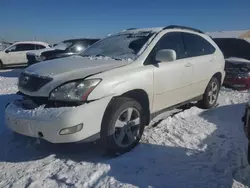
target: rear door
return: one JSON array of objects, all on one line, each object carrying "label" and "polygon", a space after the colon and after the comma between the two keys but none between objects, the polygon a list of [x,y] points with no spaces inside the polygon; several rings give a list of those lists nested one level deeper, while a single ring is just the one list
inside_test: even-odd
[{"label": "rear door", "polygon": [[195,97],[204,93],[206,87],[213,73],[213,69],[212,67],[214,63],[216,60],[216,56],[214,55],[215,51],[215,49],[207,40],[200,36],[192,33],[188,33],[184,32],[183,37],[185,48],[187,59],[188,62],[193,66],[192,85],[192,96]]}]

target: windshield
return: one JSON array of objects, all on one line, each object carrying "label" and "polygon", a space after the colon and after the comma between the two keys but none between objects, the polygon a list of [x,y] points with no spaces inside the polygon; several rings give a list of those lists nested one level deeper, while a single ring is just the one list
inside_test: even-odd
[{"label": "windshield", "polygon": [[219,47],[223,53],[225,57],[225,58],[236,57],[250,60],[250,43],[245,40],[241,39],[221,38],[216,38],[218,39],[214,39],[214,40]]},{"label": "windshield", "polygon": [[54,46],[53,48],[62,50],[66,50],[71,44],[72,46],[72,42],[64,42],[64,41]]},{"label": "windshield", "polygon": [[83,56],[87,56],[94,57],[101,56],[120,59],[131,60],[135,60],[137,57],[138,53],[144,45],[153,34],[152,32],[138,32],[134,33],[123,33],[110,36],[93,44],[82,53],[79,55]]}]

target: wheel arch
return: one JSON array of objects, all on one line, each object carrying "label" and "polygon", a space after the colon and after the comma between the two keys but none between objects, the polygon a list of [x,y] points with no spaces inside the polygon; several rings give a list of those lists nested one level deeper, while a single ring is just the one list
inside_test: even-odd
[{"label": "wheel arch", "polygon": [[217,78],[220,83],[221,86],[223,81],[222,78],[222,73],[220,72],[215,73],[212,77],[213,78]]},{"label": "wheel arch", "polygon": [[146,124],[148,125],[150,121],[150,101],[148,95],[145,90],[139,89],[136,89],[132,90],[122,94],[121,96],[124,97],[132,98],[133,99],[138,102],[139,102],[139,103],[145,111]]},{"label": "wheel arch", "polygon": [[125,97],[133,99],[139,103],[142,107],[143,109],[147,109],[145,111],[145,119],[146,125],[148,125],[150,121],[150,100],[148,95],[146,91],[142,89],[132,89],[134,90],[127,91],[119,95],[113,97],[110,101],[104,113],[102,121],[106,118],[106,116],[109,112],[111,108],[112,104],[113,101],[117,98],[121,97]]}]

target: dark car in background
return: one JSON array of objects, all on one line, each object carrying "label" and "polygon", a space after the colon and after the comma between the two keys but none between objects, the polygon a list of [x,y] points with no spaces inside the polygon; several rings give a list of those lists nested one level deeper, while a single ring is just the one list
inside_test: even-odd
[{"label": "dark car in background", "polygon": [[243,90],[250,89],[250,40],[238,38],[215,38],[212,40],[214,40],[224,54],[226,64],[225,65],[225,70],[226,74],[224,82],[224,86],[235,89],[239,90]]},{"label": "dark car in background", "polygon": [[28,66],[39,62],[53,59],[66,57],[70,56],[75,55],[82,52],[90,46],[99,40],[101,39],[90,39],[84,38],[82,39],[72,39],[63,41],[53,46],[52,48],[44,50],[38,50],[34,52],[28,52],[26,55],[28,62]]}]

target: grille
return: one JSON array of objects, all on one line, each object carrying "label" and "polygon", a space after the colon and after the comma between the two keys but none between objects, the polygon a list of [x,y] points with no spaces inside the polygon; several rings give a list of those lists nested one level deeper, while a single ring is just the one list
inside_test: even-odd
[{"label": "grille", "polygon": [[31,65],[37,62],[36,57],[33,55],[31,55],[27,54],[26,56],[28,61],[28,65]]},{"label": "grille", "polygon": [[[17,94],[23,97],[24,99],[32,101],[32,103],[34,103],[36,107],[43,105],[45,105],[45,108],[54,108],[67,107],[71,107],[78,106],[84,104],[84,102],[79,103],[75,102],[71,102],[57,101],[52,101],[50,100],[46,97],[40,97],[28,96],[24,94],[19,91]],[[22,107],[25,109],[34,109],[34,105],[24,104],[22,104]]]},{"label": "grille", "polygon": [[33,92],[38,90],[43,86],[53,80],[52,79],[52,78],[47,77],[43,77],[29,74],[25,73],[21,73],[18,80],[18,85],[20,89],[22,89]]}]

